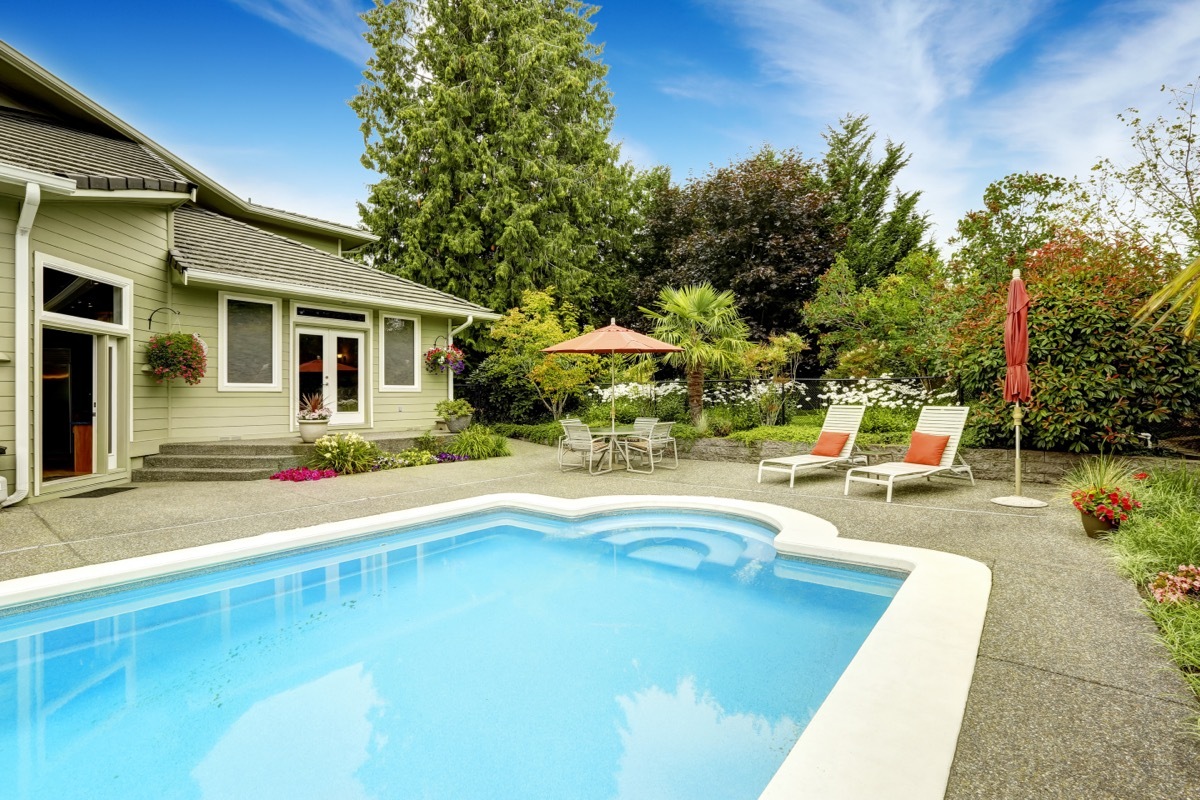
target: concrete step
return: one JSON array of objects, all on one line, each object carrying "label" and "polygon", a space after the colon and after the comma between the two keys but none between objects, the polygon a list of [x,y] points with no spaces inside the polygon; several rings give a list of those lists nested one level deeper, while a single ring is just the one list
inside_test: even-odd
[{"label": "concrete step", "polygon": [[177,481],[246,481],[267,479],[278,470],[257,468],[223,469],[159,468],[151,469],[135,469],[132,474],[132,482]]},{"label": "concrete step", "polygon": [[306,460],[306,456],[294,455],[252,455],[248,454],[220,455],[192,454],[162,454],[146,456],[144,462],[144,469],[269,469],[276,471],[302,465]]},{"label": "concrete step", "polygon": [[252,440],[242,441],[182,443],[168,443],[160,446],[159,453],[163,455],[172,455],[219,456],[223,455],[238,456],[306,456],[312,452],[313,445],[300,442],[298,438],[293,442],[278,442],[270,441],[256,442]]}]

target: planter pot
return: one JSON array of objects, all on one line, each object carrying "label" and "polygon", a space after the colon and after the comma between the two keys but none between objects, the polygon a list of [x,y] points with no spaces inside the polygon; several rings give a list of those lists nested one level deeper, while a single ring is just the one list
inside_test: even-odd
[{"label": "planter pot", "polygon": [[1110,522],[1101,520],[1091,515],[1081,511],[1081,518],[1084,529],[1088,536],[1092,538],[1100,538],[1109,534],[1117,527]]},{"label": "planter pot", "polygon": [[299,429],[302,441],[306,443],[312,443],[321,437],[325,435],[329,424],[329,420],[298,420]]},{"label": "planter pot", "polygon": [[452,433],[457,433],[466,429],[471,423],[472,415],[452,417],[445,418],[448,431]]}]

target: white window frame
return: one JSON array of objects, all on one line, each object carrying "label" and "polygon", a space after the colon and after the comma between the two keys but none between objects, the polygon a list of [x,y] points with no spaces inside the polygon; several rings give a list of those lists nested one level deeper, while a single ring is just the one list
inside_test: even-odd
[{"label": "white window frame", "polygon": [[[218,292],[218,340],[219,354],[218,391],[229,392],[247,392],[282,391],[281,372],[281,300],[277,298]],[[272,360],[272,379],[270,383],[233,383],[227,378],[228,357],[227,304],[231,300],[272,306],[272,332],[271,336]]]},{"label": "white window frame", "polygon": [[[379,314],[378,331],[380,346],[379,369],[379,391],[388,393],[417,392],[422,391],[423,355],[421,351],[421,319],[419,315],[413,315],[381,311]],[[406,320],[414,323],[414,383],[410,385],[386,384],[386,322],[389,318]]]},{"label": "white window frame", "polygon": [[[131,335],[133,328],[133,281],[104,271],[41,253],[35,253],[36,319],[53,327],[74,329],[103,334]],[[121,290],[121,323],[111,323],[44,310],[45,301],[43,271],[47,267],[116,287]]]}]

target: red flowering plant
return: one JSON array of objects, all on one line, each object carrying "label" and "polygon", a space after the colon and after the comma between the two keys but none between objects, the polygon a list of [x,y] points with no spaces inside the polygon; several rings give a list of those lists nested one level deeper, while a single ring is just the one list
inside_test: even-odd
[{"label": "red flowering plant", "polygon": [[1074,506],[1083,513],[1091,515],[1102,521],[1115,525],[1127,520],[1131,511],[1141,508],[1142,504],[1134,498],[1131,493],[1116,487],[1108,491],[1101,489],[1079,489],[1072,492],[1071,496]]},{"label": "red flowering plant", "polygon": [[444,347],[436,346],[427,351],[424,356],[425,368],[428,373],[443,373],[448,370],[457,375],[462,374],[466,367],[464,352],[452,344]]},{"label": "red flowering plant", "polygon": [[1129,518],[1130,513],[1142,507],[1132,491],[1120,488],[1135,484],[1138,480],[1130,463],[1126,460],[1103,454],[1080,461],[1066,476],[1064,485],[1076,509],[1099,520],[1116,526]]},{"label": "red flowering plant", "polygon": [[196,333],[172,333],[151,335],[146,346],[146,361],[158,382],[180,378],[190,385],[198,385],[205,374],[207,365],[207,347],[203,341]]}]

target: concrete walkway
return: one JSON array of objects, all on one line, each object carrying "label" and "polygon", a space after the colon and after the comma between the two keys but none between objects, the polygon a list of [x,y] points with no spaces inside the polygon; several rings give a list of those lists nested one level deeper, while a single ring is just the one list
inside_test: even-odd
[{"label": "concrete walkway", "polygon": [[1051,502],[1048,509],[1024,511],[995,506],[988,498],[1012,493],[1012,485],[981,481],[975,488],[954,481],[915,482],[898,487],[894,504],[884,504],[882,488],[855,485],[844,499],[840,472],[801,477],[790,491],[786,479],[769,476],[761,486],[751,465],[682,461],[679,469],[641,476],[620,471],[601,476],[557,472],[552,449],[515,441],[513,458],[415,468],[309,483],[153,483],[103,497],[57,500],[0,511],[0,579],[497,492],[534,492],[564,497],[610,494],[680,494],[729,497],[775,503],[813,513],[837,524],[842,536],[944,550],[983,561],[993,572],[992,595],[977,667],[948,790],[947,798],[1120,798],[1200,800],[1200,741],[1191,722],[1200,709],[1154,639],[1155,627],[1140,612],[1138,594],[1109,566],[1105,544],[1085,538],[1076,512],[1048,486],[1025,486],[1025,493]]}]

